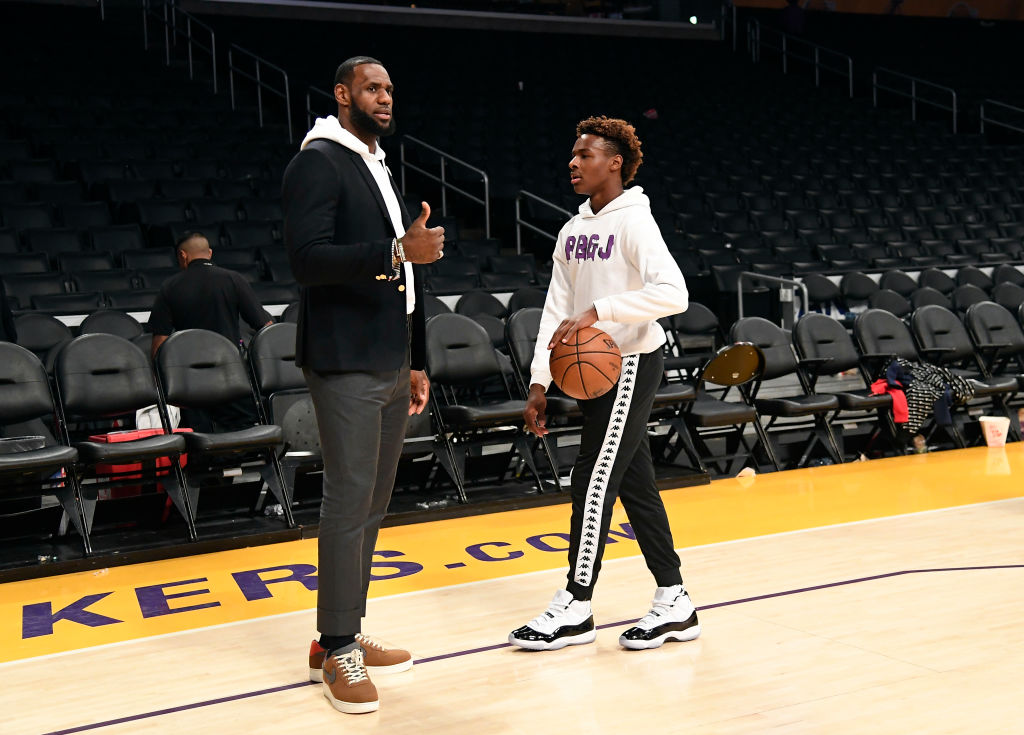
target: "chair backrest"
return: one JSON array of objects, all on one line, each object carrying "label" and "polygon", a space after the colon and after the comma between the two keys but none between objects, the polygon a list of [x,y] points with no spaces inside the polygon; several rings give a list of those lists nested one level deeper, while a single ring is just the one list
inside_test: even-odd
[{"label": "chair backrest", "polygon": [[1018,309],[1021,303],[1024,303],[1024,287],[1009,281],[1004,281],[994,286],[991,293],[992,300],[1006,308],[1012,310]]},{"label": "chair backrest", "polygon": [[464,385],[500,374],[500,367],[490,338],[484,328],[467,316],[452,313],[434,316],[426,323],[426,357],[428,373],[433,381],[444,384]]},{"label": "chair backrest", "polygon": [[811,273],[804,276],[801,279],[808,292],[808,298],[811,305],[824,305],[838,300],[840,296],[840,290],[838,284],[822,274]]},{"label": "chair backrest", "polygon": [[988,294],[978,286],[971,284],[965,284],[956,287],[952,294],[953,305],[957,311],[964,312],[973,304],[989,300]]},{"label": "chair backrest", "polygon": [[897,270],[885,272],[882,276],[879,284],[881,289],[888,289],[896,292],[907,299],[918,287],[917,281],[911,276],[903,271]]},{"label": "chair backrest", "polygon": [[53,414],[53,406],[47,375],[39,358],[28,349],[12,343],[0,342],[0,426],[18,423]]},{"label": "chair backrest", "polygon": [[868,304],[870,308],[875,308],[882,309],[891,313],[902,319],[908,316],[912,310],[912,305],[906,298],[897,292],[887,288],[883,288],[878,290],[869,297]]},{"label": "chair backrest", "polygon": [[930,287],[935,289],[946,295],[950,294],[956,286],[954,279],[942,271],[936,268],[930,268],[923,271],[919,274],[918,281],[919,285],[923,287]]},{"label": "chair backrest", "polygon": [[483,290],[471,290],[462,295],[456,305],[455,310],[456,314],[469,315],[484,313],[500,318],[504,318],[507,312],[506,307],[493,295]]},{"label": "chair backrest", "polygon": [[670,316],[670,323],[673,329],[682,334],[693,336],[716,336],[719,328],[719,318],[711,309],[700,303],[691,301],[684,312]]},{"label": "chair backrest", "polygon": [[866,301],[872,293],[878,290],[879,286],[871,277],[859,272],[854,272],[844,275],[840,283],[840,288],[842,296],[848,305]]},{"label": "chair backrest", "polygon": [[869,309],[857,316],[854,322],[854,334],[862,352],[868,354],[891,354],[914,362],[919,359],[915,343],[905,323],[893,314],[879,309]]},{"label": "chair backrest", "polygon": [[968,308],[965,317],[965,325],[974,342],[980,345],[1005,345],[1000,352],[1004,354],[1024,354],[1024,331],[1012,312],[997,303],[989,302],[981,302]]},{"label": "chair backrest", "polygon": [[541,308],[532,307],[520,309],[510,315],[506,323],[505,333],[510,355],[519,373],[528,377],[535,350],[540,321],[543,312]]},{"label": "chair backrest", "polygon": [[249,357],[259,392],[265,396],[280,390],[306,388],[306,383],[302,370],[295,365],[296,349],[296,324],[288,322],[282,322],[264,327],[255,334],[249,345]]},{"label": "chair backrest", "polygon": [[190,329],[175,332],[162,344],[156,355],[157,372],[168,403],[185,407],[202,409],[245,398],[252,399],[252,388],[238,348],[227,338],[214,332],[200,329]]},{"label": "chair backrest", "polygon": [[[938,305],[926,305],[915,310],[911,318],[911,327],[925,357],[930,362],[941,364],[961,361],[967,359],[974,360],[974,349],[968,333],[959,317],[951,311]],[[927,349],[943,348],[949,351],[929,355]]]},{"label": "chair backrest", "polygon": [[51,348],[73,339],[73,334],[69,327],[52,315],[37,313],[26,313],[15,318],[15,325],[18,336],[17,343],[40,356],[45,355]]},{"label": "chair backrest", "polygon": [[983,271],[975,266],[964,266],[957,271],[955,281],[958,285],[971,284],[985,291],[990,291],[993,286],[993,279]]},{"label": "chair backrest", "polygon": [[934,288],[925,286],[918,289],[911,295],[912,308],[916,308],[930,304],[942,306],[945,308],[952,308],[952,302],[946,295]]},{"label": "chair backrest", "polygon": [[999,350],[999,355],[1016,354],[1024,354],[1024,330],[1014,313],[1005,307],[987,300],[969,307],[965,318],[965,325],[972,339],[979,345],[1006,345]]},{"label": "chair backrest", "polygon": [[765,362],[764,355],[756,345],[745,343],[736,343],[721,348],[703,367],[698,378],[698,383],[709,383],[719,386],[741,386],[760,378],[764,370]]},{"label": "chair backrest", "polygon": [[769,380],[792,373],[796,370],[797,362],[791,342],[790,335],[776,324],[761,317],[744,317],[734,323],[730,331],[730,337],[733,342],[741,342],[753,344],[761,351],[764,361],[762,380]]},{"label": "chair backrest", "polygon": [[70,341],[61,348],[56,360],[55,373],[65,411],[68,415],[82,417],[112,416],[131,412],[158,403],[158,394],[149,358],[135,345],[121,337],[108,334],[87,334]]},{"label": "chair backrest", "polygon": [[451,310],[443,300],[432,294],[424,294],[424,305],[425,317],[428,319],[438,314],[447,313],[451,313]]},{"label": "chair backrest", "polygon": [[809,313],[800,318],[794,327],[793,342],[800,357],[815,361],[822,360],[808,365],[808,370],[818,375],[832,375],[855,368],[859,363],[859,358],[851,337],[844,326],[835,319],[823,314]]},{"label": "chair backrest", "polygon": [[98,333],[113,334],[131,341],[143,333],[143,327],[135,318],[125,312],[112,309],[102,309],[87,316],[80,325],[80,334]]},{"label": "chair backrest", "polygon": [[526,287],[528,288],[521,288],[512,293],[508,303],[508,313],[510,314],[524,308],[529,308],[536,307],[543,308],[546,298],[546,293],[541,289]]},{"label": "chair backrest", "polygon": [[132,290],[110,291],[106,292],[107,299],[110,307],[117,310],[134,311],[142,311],[151,310],[153,306],[158,293],[157,289],[130,289]]},{"label": "chair backrest", "polygon": [[1024,286],[1024,273],[1015,266],[1008,264],[1001,264],[994,269],[993,274],[993,280],[996,285],[1004,282],[1010,282],[1015,284]]}]

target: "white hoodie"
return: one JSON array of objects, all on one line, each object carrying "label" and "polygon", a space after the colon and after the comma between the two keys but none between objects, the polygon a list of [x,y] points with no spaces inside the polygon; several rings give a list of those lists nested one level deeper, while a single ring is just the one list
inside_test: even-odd
[{"label": "white hoodie", "polygon": [[[308,143],[317,139],[327,139],[338,143],[360,155],[378,186],[387,208],[394,230],[396,238],[401,238],[405,233],[398,200],[390,181],[390,171],[384,162],[386,155],[380,145],[376,146],[375,152],[371,153],[367,145],[343,127],[335,116],[329,116],[325,118],[317,118],[312,129],[308,132],[299,149],[305,148]],[[412,265],[406,261],[404,265],[406,286],[406,299],[407,313],[413,313],[415,306],[415,294]]]},{"label": "white hoodie", "polygon": [[559,232],[553,256],[553,271],[540,324],[536,349],[531,368],[531,382],[547,388],[551,381],[548,344],[557,326],[565,319],[594,306],[599,317],[594,326],[607,332],[617,343],[623,355],[653,352],[665,342],[665,334],[656,319],[684,311],[688,305],[688,291],[678,265],[669,252],[651,212],[649,200],[640,187],[634,186],[607,204],[596,215],[591,209],[589,199],[580,206],[579,211]]}]

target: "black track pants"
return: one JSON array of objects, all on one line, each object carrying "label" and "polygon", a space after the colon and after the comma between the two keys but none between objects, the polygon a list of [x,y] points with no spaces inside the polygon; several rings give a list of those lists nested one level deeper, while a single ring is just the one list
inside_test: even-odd
[{"label": "black track pants", "polygon": [[648,567],[660,587],[681,584],[680,561],[675,551],[665,508],[656,486],[654,467],[646,428],[655,395],[663,376],[663,359],[660,349],[651,353],[625,356],[620,380],[612,390],[597,399],[579,401],[584,418],[580,449],[571,476],[572,511],[570,533],[568,590],[577,599],[590,599],[597,579],[616,497],[620,497]]}]

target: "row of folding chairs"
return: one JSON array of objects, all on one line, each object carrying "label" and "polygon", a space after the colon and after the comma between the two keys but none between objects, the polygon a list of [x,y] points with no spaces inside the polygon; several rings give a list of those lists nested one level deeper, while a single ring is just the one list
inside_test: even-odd
[{"label": "row of folding chairs", "polygon": [[1000,224],[1019,237],[1020,223],[1024,218],[1024,205],[983,205],[969,207],[932,209],[923,214],[915,210],[870,208],[846,210],[823,210],[803,209],[782,211],[687,213],[673,212],[670,220],[675,230],[694,235],[717,232],[740,233],[754,232],[761,233],[790,231],[805,240],[813,239],[823,242],[838,242],[937,239],[953,242],[960,239],[968,239],[967,225],[990,225],[998,230]]},{"label": "row of folding chairs", "polygon": [[[829,451],[830,459],[850,459],[855,455],[842,450],[843,436],[830,428],[851,413],[862,418],[865,412],[877,414],[869,440],[873,447],[880,436],[889,442],[891,451],[903,451],[907,441],[892,420],[889,396],[869,393],[868,387],[894,357],[939,364],[970,380],[977,402],[987,411],[1008,416],[1008,403],[1024,384],[1024,363],[1019,362],[1024,350],[1024,332],[1017,316],[994,302],[983,302],[969,308],[963,320],[943,306],[928,305],[915,309],[908,323],[881,309],[870,309],[857,316],[851,331],[838,320],[824,314],[808,313],[796,323],[792,335],[762,317],[747,317],[734,322],[726,339],[714,313],[699,304],[691,304],[689,311],[664,321],[669,335],[667,369],[694,379],[719,345],[747,341],[762,350],[764,362],[763,371],[747,386],[738,391],[738,396],[769,420],[764,429],[781,426],[780,422],[808,419],[800,428],[809,433],[805,447],[792,466],[804,464],[816,442]],[[818,378],[845,374],[844,380],[858,383],[857,387],[834,391],[836,402],[815,398]],[[960,408],[947,432],[954,446],[965,446],[964,427],[970,423],[965,410]],[[762,392],[762,387],[778,390],[800,384],[796,395],[784,398]],[[696,350],[684,347],[703,337]],[[729,465],[718,465],[720,472],[729,471]],[[762,443],[770,448],[770,441],[762,436]]]},{"label": "row of folding chairs", "polygon": [[[0,426],[28,426],[40,432],[42,446],[30,446],[0,456],[1,501],[26,501],[52,493],[82,540],[85,554],[93,552],[93,528],[108,521],[115,526],[127,522],[151,526],[159,523],[172,506],[190,539],[197,539],[197,523],[206,495],[211,508],[221,503],[215,496],[233,492],[231,487],[210,486],[210,482],[245,470],[258,472],[262,482],[248,491],[250,512],[261,509],[265,490],[282,506],[285,523],[292,525],[290,490],[277,456],[283,441],[279,425],[260,424],[228,431],[172,431],[168,405],[199,411],[234,401],[256,402],[249,374],[236,345],[220,335],[199,329],[175,333],[162,345],[154,364],[141,348],[120,336],[102,333],[85,334],[64,344],[55,356],[52,386],[40,358],[19,345],[1,342]],[[160,432],[119,433],[118,428],[134,425],[138,411],[155,411]]]},{"label": "row of folding chairs", "polygon": [[[60,255],[72,253],[112,252],[119,264],[122,259],[121,253],[128,250],[161,249],[171,252],[175,243],[187,232],[196,232],[205,236],[212,248],[260,248],[268,250],[281,249],[281,221],[243,221],[229,220],[210,224],[180,221],[160,226],[149,226],[144,229],[138,224],[94,225],[67,227],[43,227],[26,230],[0,229],[0,253],[5,255],[42,254],[48,257],[47,270],[59,266],[57,259]],[[7,261],[0,272],[15,272],[19,268]],[[29,269],[21,269],[25,272],[34,272]]]},{"label": "row of folding chairs", "polygon": [[[283,220],[280,197],[260,198],[246,198],[142,199],[122,206],[121,222],[137,222],[143,226],[162,225],[183,222],[195,222],[200,223],[246,221],[263,222],[273,222]],[[58,225],[53,203],[45,202],[16,202],[0,205],[0,225],[18,231],[52,228]]]},{"label": "row of folding chairs", "polygon": [[[79,181],[87,187],[120,181],[141,183],[179,179],[208,179],[243,183],[249,180],[271,180],[283,171],[283,164],[268,165],[259,160],[247,159],[232,161],[217,159],[187,157],[182,159],[163,158],[157,159],[102,159],[60,160],[56,158],[17,158],[7,160],[0,173],[4,179],[19,183],[36,185],[67,181]],[[8,140],[3,147],[10,149],[17,155],[18,142]]]},{"label": "row of folding chairs", "polygon": [[[835,309],[846,312],[865,306],[891,309],[905,301],[915,307],[931,302],[963,313],[970,305],[991,299],[1015,311],[1024,300],[1024,272],[1014,265],[1000,264],[990,271],[974,266],[963,266],[952,272],[933,267],[918,271],[889,270],[874,277],[863,272],[856,271],[830,277],[820,274],[808,274],[801,277],[802,283],[807,287],[810,309]],[[897,314],[902,317],[908,315],[908,311]]]},{"label": "row of folding chairs", "polygon": [[[13,311],[37,310],[68,314],[84,314],[107,305],[114,308],[149,309],[153,298],[142,298],[141,291],[153,295],[166,280],[180,273],[181,269],[174,267],[132,270],[84,271],[69,275],[62,273],[37,273],[3,277],[3,284]],[[240,273],[251,285],[261,303],[270,304],[290,303],[297,296],[297,287],[285,263],[272,272],[281,276],[281,280],[263,280],[268,267],[254,260],[247,263],[225,263],[225,267]]]}]

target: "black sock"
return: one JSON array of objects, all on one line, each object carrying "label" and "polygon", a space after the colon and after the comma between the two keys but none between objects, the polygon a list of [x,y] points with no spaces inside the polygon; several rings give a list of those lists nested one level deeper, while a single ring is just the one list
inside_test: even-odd
[{"label": "black sock", "polygon": [[318,642],[321,647],[325,649],[328,654],[334,651],[345,647],[355,643],[355,635],[347,635],[333,636],[321,634]]}]

